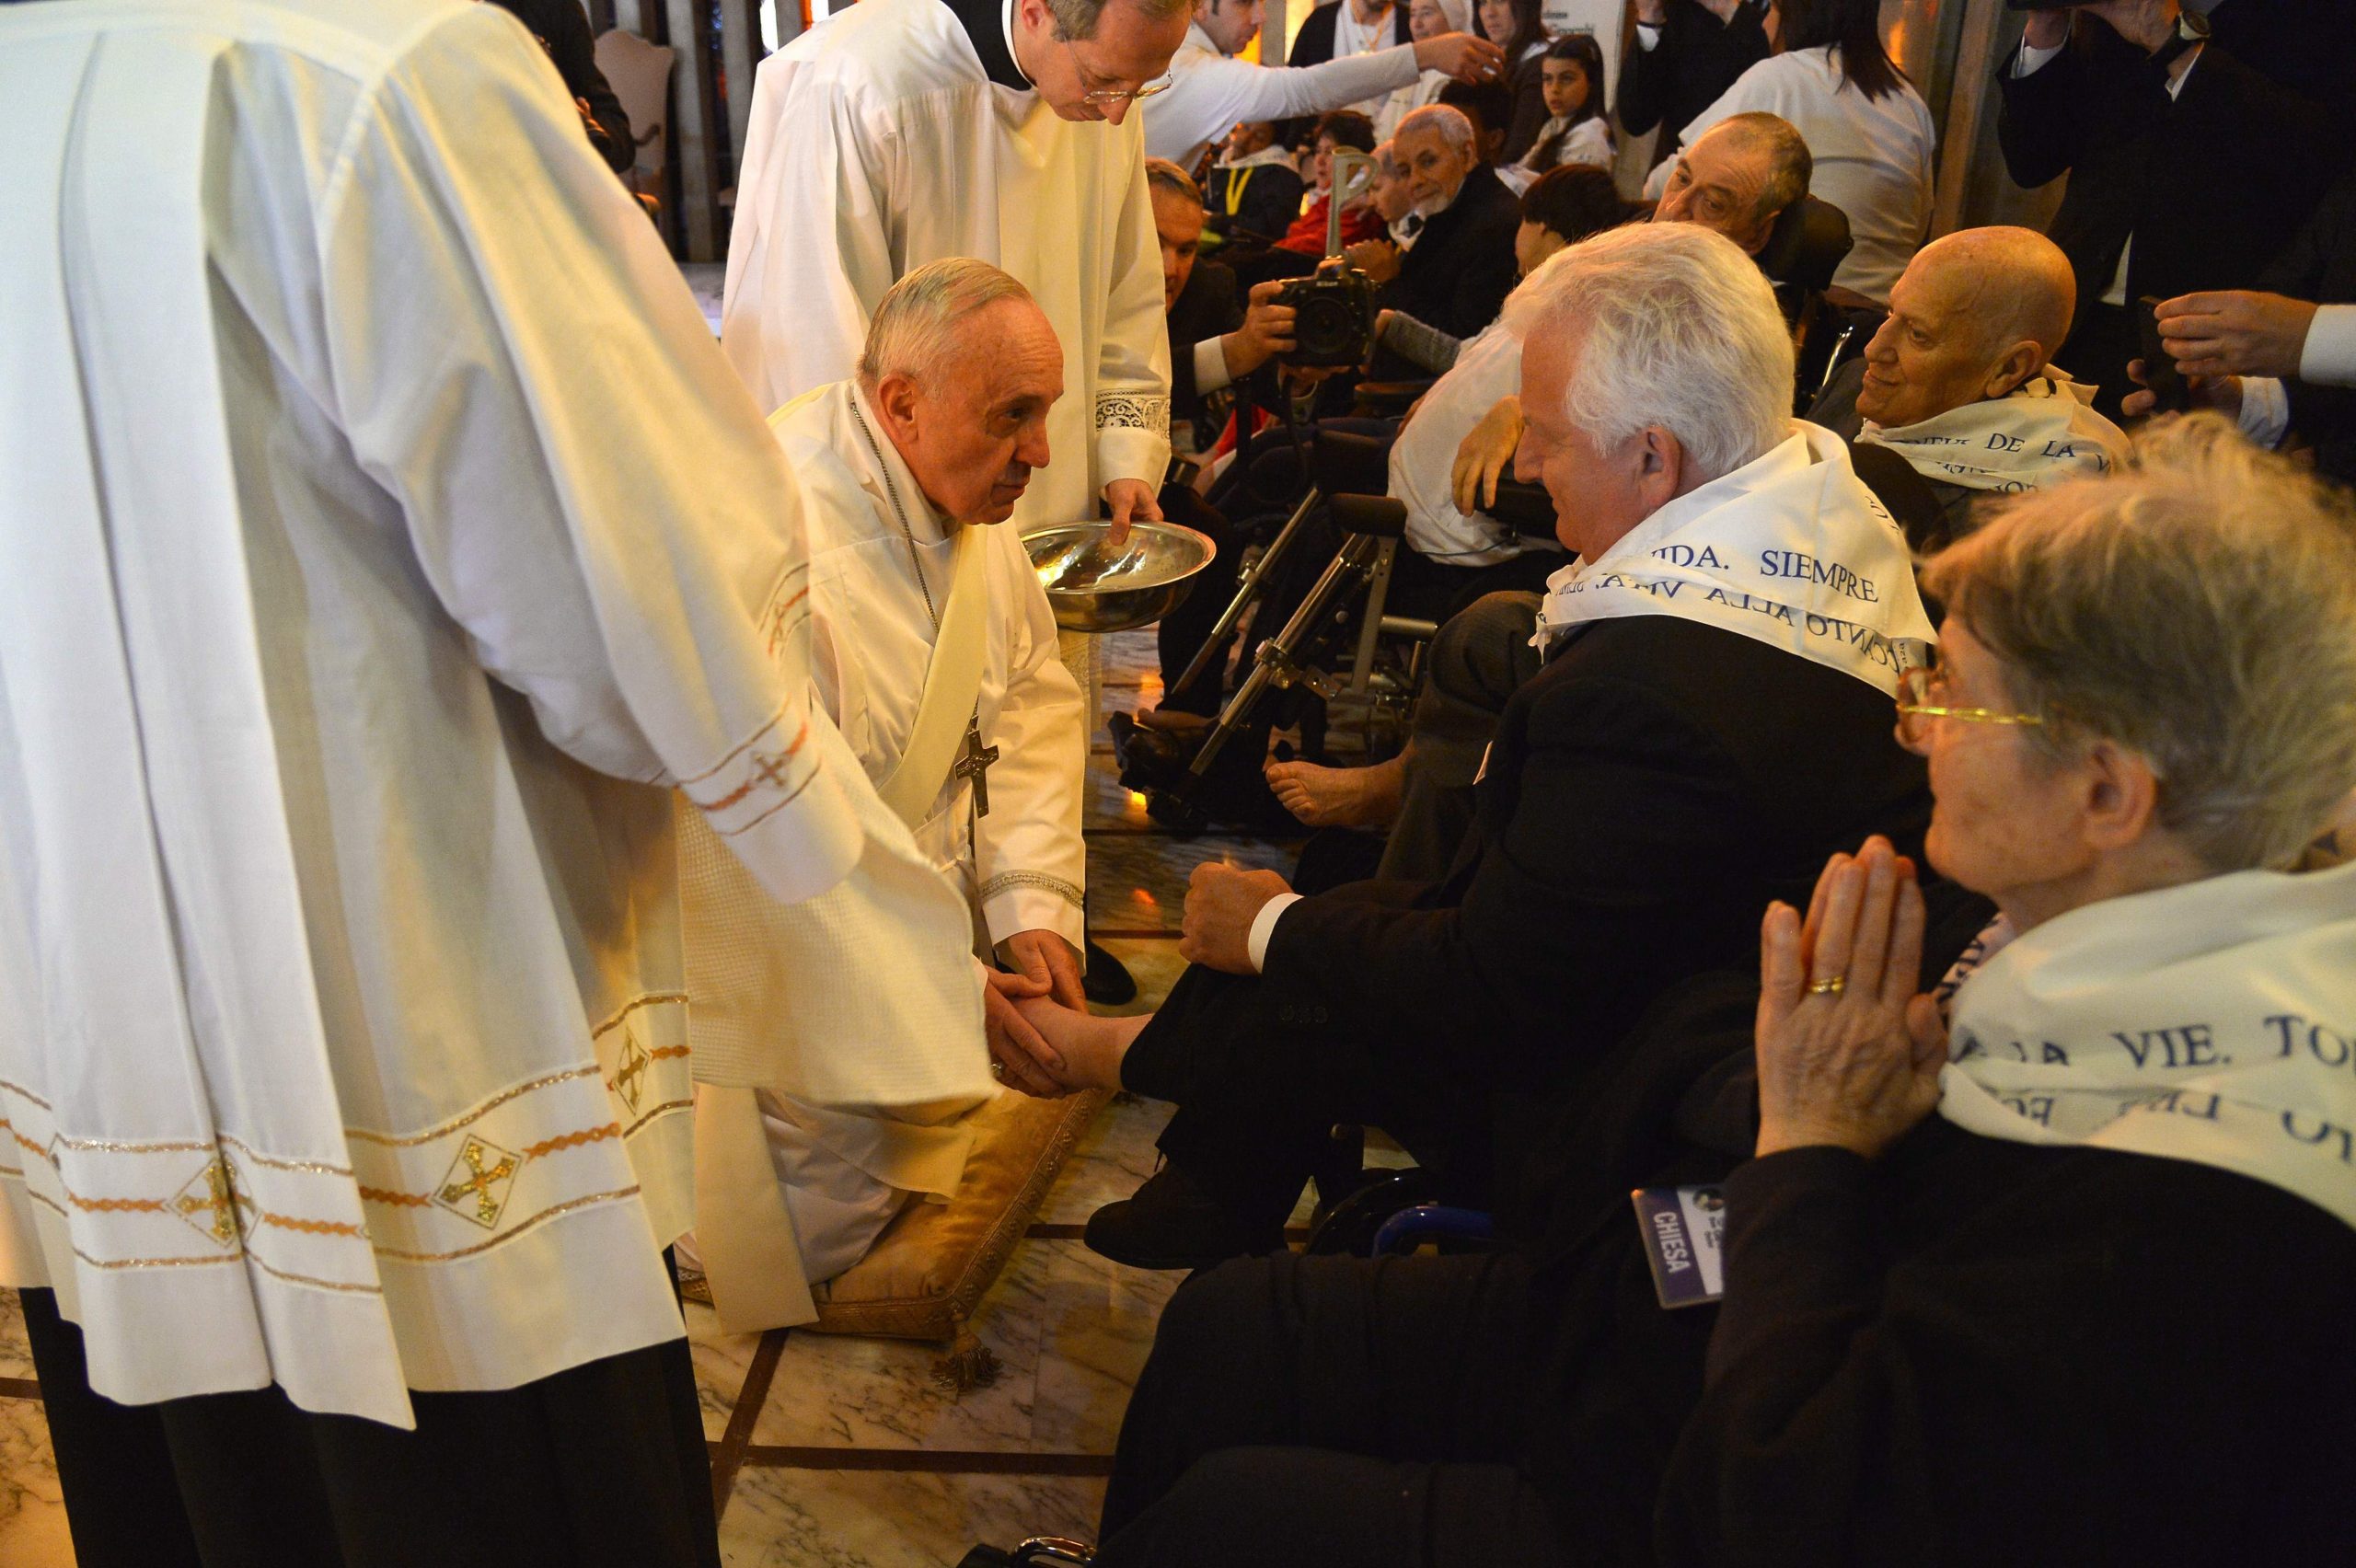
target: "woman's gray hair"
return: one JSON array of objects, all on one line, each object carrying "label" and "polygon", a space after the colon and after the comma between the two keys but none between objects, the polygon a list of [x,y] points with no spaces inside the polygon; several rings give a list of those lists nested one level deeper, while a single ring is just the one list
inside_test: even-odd
[{"label": "woman's gray hair", "polygon": [[885,294],[870,323],[857,371],[861,386],[872,390],[887,375],[899,373],[924,382],[933,377],[959,348],[959,325],[987,307],[1008,299],[1032,300],[1022,282],[991,263],[970,258],[949,258],[929,263],[902,277]]},{"label": "woman's gray hair", "polygon": [[[1064,40],[1086,40],[1093,38],[1103,10],[1114,0],[1045,0]],[[1159,20],[1193,11],[1195,0],[1125,0],[1135,5],[1149,17]]]},{"label": "woman's gray hair", "polygon": [[1931,561],[1923,585],[2001,662],[2013,700],[2047,721],[2030,732],[2050,756],[2066,757],[2097,736],[2142,755],[2159,777],[2158,820],[2216,872],[2290,865],[2356,787],[2356,506],[2283,460],[2250,446],[2221,415],[2200,414],[2154,422],[2138,438],[2136,465],[2109,478],[2080,479],[2011,500],[1985,525]]},{"label": "woman's gray hair", "polygon": [[1434,133],[1454,151],[1471,156],[1476,153],[1477,135],[1471,119],[1461,110],[1452,105],[1435,103],[1417,108],[1402,118],[1394,128],[1392,144],[1401,136],[1413,133]]},{"label": "woman's gray hair", "polygon": [[1695,224],[1634,225],[1607,231],[1559,251],[1530,274],[1507,301],[1504,321],[1527,345],[1550,335],[1576,339],[1580,346],[1565,394],[1564,415],[1600,446],[1614,447],[1651,425],[1673,433],[1704,480],[1721,477],[1761,455],[1790,434],[1796,356],[1771,287],[1751,259],[1727,239]]}]

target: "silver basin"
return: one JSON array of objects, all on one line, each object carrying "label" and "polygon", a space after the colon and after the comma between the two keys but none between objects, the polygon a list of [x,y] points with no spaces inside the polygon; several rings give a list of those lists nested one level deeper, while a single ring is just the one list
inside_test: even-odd
[{"label": "silver basin", "polygon": [[1149,521],[1134,522],[1128,538],[1118,547],[1110,542],[1108,521],[1050,525],[1023,534],[1022,542],[1042,583],[1057,625],[1066,630],[1102,634],[1152,625],[1184,601],[1200,572],[1215,557],[1215,542],[1203,534],[1177,525]]}]

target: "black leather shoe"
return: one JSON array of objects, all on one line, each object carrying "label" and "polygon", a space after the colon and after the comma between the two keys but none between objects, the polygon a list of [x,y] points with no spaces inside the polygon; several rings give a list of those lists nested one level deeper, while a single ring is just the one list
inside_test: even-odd
[{"label": "black leather shoe", "polygon": [[1138,990],[1134,978],[1120,961],[1091,939],[1085,939],[1085,968],[1082,978],[1083,993],[1087,1000],[1099,1006],[1114,1007],[1126,1005],[1135,999]]},{"label": "black leather shoe", "polygon": [[1166,1164],[1129,1198],[1098,1208],[1086,1224],[1083,1240],[1091,1250],[1117,1262],[1144,1270],[1207,1268],[1232,1257],[1265,1254],[1284,1245],[1282,1223],[1256,1223],[1240,1218],[1174,1165]]}]

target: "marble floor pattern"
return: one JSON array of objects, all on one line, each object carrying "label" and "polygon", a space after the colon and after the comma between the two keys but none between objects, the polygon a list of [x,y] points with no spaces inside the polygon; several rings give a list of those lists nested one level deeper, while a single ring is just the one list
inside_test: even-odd
[{"label": "marble floor pattern", "polygon": [[[796,1333],[723,1335],[707,1308],[687,1308],[707,1438],[712,1443],[723,1562],[731,1568],[928,1568],[953,1565],[977,1541],[1005,1546],[1034,1533],[1092,1539],[1118,1426],[1161,1308],[1180,1276],[1124,1269],[1087,1251],[1078,1230],[1096,1205],[1127,1194],[1154,1170],[1154,1141],[1170,1108],[1123,1095],[1107,1106],[1079,1144],[973,1325],[1000,1363],[991,1386],[952,1394],[932,1381],[934,1345]],[[1175,837],[1146,817],[1144,799],[1118,786],[1106,735],[1098,731],[1087,802],[1091,929],[1139,982],[1139,999],[1118,1011],[1147,1010],[1165,994],[1184,965],[1176,952],[1186,877],[1199,859],[1289,870],[1299,845],[1233,836]],[[64,1568],[74,1560],[17,1298],[0,1290],[0,1566]],[[1131,712],[1160,696],[1150,631],[1103,639],[1103,709]],[[1396,1149],[1373,1147],[1370,1162],[1400,1162]]]}]

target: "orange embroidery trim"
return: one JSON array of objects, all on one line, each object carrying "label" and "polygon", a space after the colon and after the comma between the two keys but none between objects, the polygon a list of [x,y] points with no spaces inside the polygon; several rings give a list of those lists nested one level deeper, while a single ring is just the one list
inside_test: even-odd
[{"label": "orange embroidery trim", "polygon": [[713,802],[698,802],[699,808],[707,813],[719,813],[745,800],[766,783],[770,788],[783,788],[778,774],[784,765],[792,761],[808,740],[809,727],[806,720],[792,742],[773,757],[766,759],[763,767],[734,790]]}]

